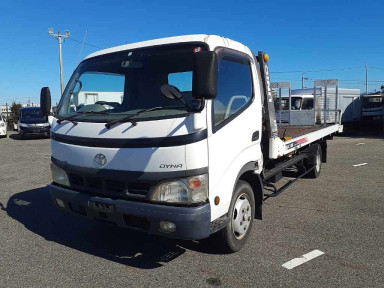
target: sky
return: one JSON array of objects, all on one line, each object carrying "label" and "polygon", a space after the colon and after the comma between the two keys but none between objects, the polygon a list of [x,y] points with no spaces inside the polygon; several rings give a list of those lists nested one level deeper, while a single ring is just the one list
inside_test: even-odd
[{"label": "sky", "polygon": [[[319,1],[271,0],[202,1],[146,0],[102,1],[96,0],[36,1],[0,0],[0,104],[15,102],[27,103],[28,99],[34,103],[38,103],[41,87],[50,86],[54,104],[60,100],[60,80],[57,41],[48,34],[48,28],[52,27],[56,31],[70,30],[71,38],[66,40],[63,45],[64,83],[68,81],[73,71],[82,59],[89,54],[98,50],[123,44],[159,38],[190,34],[214,34],[224,36],[241,42],[249,47],[256,53],[260,50],[266,51],[270,56],[271,81],[292,81],[292,88],[301,88],[301,79],[303,71],[319,71],[317,72],[305,72],[306,81],[304,86],[313,87],[313,80],[339,78],[341,88],[358,88],[365,93],[365,65],[368,64],[369,91],[379,90],[384,83],[384,22],[382,16],[384,9],[384,0]],[[85,45],[81,45],[87,30]]]}]

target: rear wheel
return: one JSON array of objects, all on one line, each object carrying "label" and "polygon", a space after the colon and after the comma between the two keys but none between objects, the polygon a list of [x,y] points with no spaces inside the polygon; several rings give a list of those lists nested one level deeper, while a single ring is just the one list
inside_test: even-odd
[{"label": "rear wheel", "polygon": [[235,188],[229,211],[229,222],[227,226],[213,235],[212,236],[213,244],[219,246],[224,252],[231,253],[239,251],[245,244],[249,236],[253,223],[255,212],[255,203],[253,191],[250,185],[246,181],[239,180]]},{"label": "rear wheel", "polygon": [[322,162],[322,150],[320,145],[319,144],[315,144],[317,147],[313,150],[315,151],[314,158],[309,161],[307,161],[306,168],[309,169],[312,167],[314,167],[314,169],[312,170],[307,174],[308,178],[318,178],[320,174]]}]

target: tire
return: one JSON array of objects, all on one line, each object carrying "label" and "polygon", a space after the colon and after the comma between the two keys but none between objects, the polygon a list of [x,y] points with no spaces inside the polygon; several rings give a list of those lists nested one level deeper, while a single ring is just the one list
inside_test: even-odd
[{"label": "tire", "polygon": [[222,229],[211,236],[212,244],[219,248],[222,252],[229,253],[233,253],[239,251],[245,244],[249,236],[252,229],[255,213],[255,203],[253,190],[247,182],[239,180],[235,187],[235,188],[229,210],[230,220],[227,226]]},{"label": "tire", "polygon": [[307,161],[306,166],[307,170],[308,169],[314,166],[314,169],[310,171],[307,175],[307,178],[318,178],[320,174],[321,170],[322,160],[322,150],[320,145],[319,144],[315,144],[316,148],[314,148],[315,153],[314,154],[314,158],[309,161]]}]

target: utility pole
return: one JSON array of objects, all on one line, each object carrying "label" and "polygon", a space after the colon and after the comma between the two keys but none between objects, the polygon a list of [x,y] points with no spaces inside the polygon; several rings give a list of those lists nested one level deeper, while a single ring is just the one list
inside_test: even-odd
[{"label": "utility pole", "polygon": [[65,34],[64,35],[59,32],[56,34],[54,34],[54,32],[53,28],[49,28],[49,34],[53,37],[58,40],[59,46],[59,55],[60,73],[60,78],[61,90],[61,94],[63,94],[64,90],[64,79],[63,72],[62,53],[62,44],[66,38],[67,38],[70,36],[70,32],[69,30],[65,30]]},{"label": "utility pole", "polygon": [[366,94],[368,94],[368,67],[366,63],[365,67],[366,71]]},{"label": "utility pole", "polygon": [[304,77],[304,73],[302,73],[302,89],[304,89],[304,80],[308,80],[309,78]]}]

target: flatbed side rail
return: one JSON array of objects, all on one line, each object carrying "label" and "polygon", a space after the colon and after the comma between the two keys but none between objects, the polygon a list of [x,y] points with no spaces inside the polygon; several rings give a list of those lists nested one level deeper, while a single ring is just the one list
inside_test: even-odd
[{"label": "flatbed side rail", "polygon": [[281,157],[297,150],[305,146],[322,139],[330,136],[337,133],[342,132],[342,125],[338,124],[334,124],[322,128],[318,130],[303,135],[284,142],[279,138],[274,139],[270,139],[270,159],[277,159]]}]

